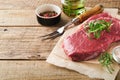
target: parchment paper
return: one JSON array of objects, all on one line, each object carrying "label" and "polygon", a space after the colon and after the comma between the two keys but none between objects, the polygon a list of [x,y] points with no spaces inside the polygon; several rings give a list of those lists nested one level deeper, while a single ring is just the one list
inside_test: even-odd
[{"label": "parchment paper", "polygon": [[[82,74],[89,76],[91,78],[105,79],[105,80],[115,80],[115,78],[119,70],[119,67],[118,64],[115,63],[113,64],[114,72],[111,74],[106,69],[106,68],[101,65],[101,64],[99,64],[98,59],[94,59],[89,61],[76,62],[72,61],[67,57],[62,48],[62,43],[64,38],[69,35],[75,32],[75,30],[77,30],[79,28],[79,26],[77,26],[66,31],[60,39],[50,54],[49,57],[47,58],[47,61],[49,63],[60,67],[62,67],[76,71]],[[107,12],[110,13],[111,15],[114,15],[114,17],[117,17],[117,18],[119,17],[120,18],[120,16],[117,15],[115,15],[115,11],[116,11],[116,14],[117,14],[117,11],[113,9],[113,11],[106,9],[105,12]],[[110,49],[108,51],[111,52],[112,48],[120,44],[120,42],[119,43],[116,43],[111,45],[112,47],[110,47]]]}]

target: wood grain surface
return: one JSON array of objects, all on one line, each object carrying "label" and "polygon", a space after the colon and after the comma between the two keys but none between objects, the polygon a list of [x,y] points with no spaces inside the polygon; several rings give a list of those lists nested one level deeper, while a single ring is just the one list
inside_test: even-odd
[{"label": "wood grain surface", "polygon": [[[41,35],[51,32],[61,26],[68,22],[71,18],[68,17],[62,13],[62,17],[60,23],[57,24],[52,27],[46,27],[39,24],[37,22],[35,18],[34,10],[40,5],[46,3],[50,3],[55,4],[61,7],[61,5],[60,0],[0,0],[0,80],[99,80],[97,79],[91,79],[88,77],[80,74],[76,72],[54,66],[47,63],[45,61],[52,49],[59,39],[60,38],[58,38],[54,40],[44,41],[44,42],[38,37]],[[86,0],[86,2],[85,6],[88,7],[92,7],[95,5],[100,3],[104,5],[105,7],[110,8],[117,8],[119,9],[118,14],[120,14],[120,0]],[[120,80],[119,76],[118,79],[119,80]]]},{"label": "wood grain surface", "polygon": [[47,32],[51,32],[51,28],[50,30],[45,28],[35,27],[21,27],[23,28],[19,27],[11,27],[13,28],[9,27],[0,27],[0,45],[1,43],[0,48],[0,59],[46,59],[47,56],[50,52],[56,43],[55,43],[57,39],[52,41],[52,40],[48,42],[49,41],[44,41],[44,42],[38,37],[45,34],[43,34],[47,29],[46,35],[47,33]]},{"label": "wood grain surface", "polygon": [[[0,61],[0,76],[1,80],[97,80],[95,79],[91,79],[86,76],[80,74],[74,71],[69,70],[61,68],[59,68],[55,66],[53,66],[49,64],[44,61]],[[5,67],[6,66],[8,67]]]},{"label": "wood grain surface", "polygon": [[[30,24],[36,20],[33,16],[32,18],[29,14],[26,18],[26,14],[27,15],[25,12],[27,11],[32,13],[30,13],[31,15],[33,14],[33,10],[18,10],[20,11],[14,10],[4,10],[6,11],[1,10],[0,12],[1,12],[0,18],[2,17],[5,21],[4,26],[2,27],[0,27],[0,44],[1,42],[0,49],[0,59],[46,59],[46,58],[49,54],[53,48],[59,38],[55,39],[56,40],[41,41],[41,40],[40,36],[51,32],[60,26],[61,26],[66,23],[66,22],[70,20],[63,14],[61,19],[62,19],[59,24],[53,26],[57,26],[55,27],[44,27],[41,25],[40,27],[38,23],[32,24]],[[117,15],[118,13],[118,9],[112,9],[108,8],[104,11],[111,13],[113,15]],[[2,15],[7,15],[8,16],[4,18]],[[4,24],[0,23],[1,26]],[[4,12],[8,12],[6,13],[4,14]],[[31,19],[29,22],[30,17]],[[21,14],[23,15],[18,15]],[[65,19],[63,18],[66,17]],[[39,26],[36,26],[37,25]],[[6,26],[8,27],[5,27]]]}]

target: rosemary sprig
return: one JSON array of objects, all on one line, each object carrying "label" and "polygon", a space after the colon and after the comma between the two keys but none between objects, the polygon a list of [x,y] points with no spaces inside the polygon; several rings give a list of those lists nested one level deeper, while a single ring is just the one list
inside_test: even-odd
[{"label": "rosemary sprig", "polygon": [[96,20],[94,21],[93,21],[89,23],[87,29],[87,33],[90,35],[91,34],[95,35],[93,36],[98,39],[99,37],[100,39],[101,33],[101,32],[105,30],[109,32],[110,31],[109,28],[111,24],[112,23],[104,20]]},{"label": "rosemary sprig", "polygon": [[102,53],[102,54],[99,59],[99,61],[103,66],[107,68],[108,71],[112,74],[112,73],[114,70],[112,66],[113,60],[113,59],[112,55],[107,52],[106,52]]}]

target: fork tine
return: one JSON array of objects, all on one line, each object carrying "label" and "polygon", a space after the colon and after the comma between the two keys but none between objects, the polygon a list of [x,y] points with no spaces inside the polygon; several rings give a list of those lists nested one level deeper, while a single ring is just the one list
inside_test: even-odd
[{"label": "fork tine", "polygon": [[54,39],[59,36],[63,34],[56,33],[56,34],[43,38],[42,40],[53,39]]},{"label": "fork tine", "polygon": [[41,36],[40,37],[52,36],[53,35],[57,33],[57,31],[54,31],[54,32]]}]

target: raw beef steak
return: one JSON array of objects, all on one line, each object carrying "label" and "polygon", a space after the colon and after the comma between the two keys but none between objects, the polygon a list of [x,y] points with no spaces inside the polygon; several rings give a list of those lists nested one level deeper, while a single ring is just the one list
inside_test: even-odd
[{"label": "raw beef steak", "polygon": [[[66,37],[63,42],[63,45],[62,45],[65,52],[73,61],[80,61],[89,60],[95,58],[103,52],[106,51],[111,43],[116,41],[120,40],[120,20],[117,19],[110,16],[110,15],[106,13],[102,13],[91,17],[87,20],[81,25],[78,27],[80,27],[79,30],[78,30],[74,33],[73,34]],[[104,31],[102,31],[100,38],[96,39],[90,39],[86,33],[85,29],[84,28],[85,24],[91,22],[93,20],[102,20],[111,21],[112,23],[110,28],[110,32]]]}]

